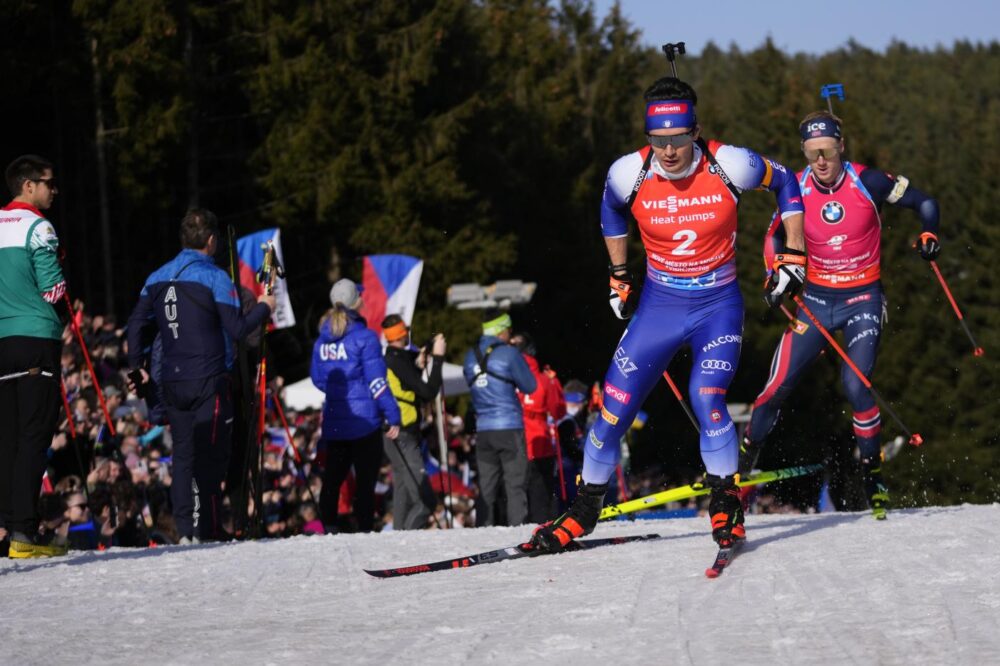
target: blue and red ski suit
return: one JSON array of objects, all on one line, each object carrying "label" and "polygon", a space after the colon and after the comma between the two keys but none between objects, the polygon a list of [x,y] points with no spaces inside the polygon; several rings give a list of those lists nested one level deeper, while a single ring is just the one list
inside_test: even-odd
[{"label": "blue and red ski suit", "polygon": [[[619,158],[610,168],[603,197],[601,221],[605,238],[619,238],[628,235],[627,216],[635,217],[647,253],[647,275],[637,310],[618,344],[604,381],[603,409],[584,440],[583,481],[599,485],[608,482],[620,458],[620,442],[646,398],[682,344],[691,346],[694,362],[689,388],[691,405],[700,425],[700,448],[707,472],[726,477],[737,470],[738,449],[736,428],[726,408],[725,396],[737,367],[742,340],[744,308],[735,273],[735,246],[738,196],[746,190],[761,188],[774,192],[783,218],[803,211],[797,181],[784,167],[745,148],[710,142],[706,145],[718,166],[696,144],[692,164],[684,174],[668,174],[646,148]],[[646,165],[649,169],[634,195],[633,187]],[[730,180],[731,189],[719,171]]]}]

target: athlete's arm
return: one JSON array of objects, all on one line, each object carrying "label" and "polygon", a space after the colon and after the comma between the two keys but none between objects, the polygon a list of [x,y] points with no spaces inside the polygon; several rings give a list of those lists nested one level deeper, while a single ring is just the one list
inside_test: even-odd
[{"label": "athlete's arm", "polygon": [[722,145],[715,153],[716,159],[736,187],[742,192],[754,189],[768,190],[774,193],[779,213],[785,228],[785,244],[788,249],[805,251],[803,230],[804,210],[799,185],[793,173],[778,162],[762,156],[747,148],[727,145]]},{"label": "athlete's arm", "polygon": [[866,168],[860,175],[861,181],[877,203],[886,202],[916,211],[922,220],[922,231],[937,235],[939,228],[939,208],[936,200],[913,186],[905,176],[892,176],[880,170],[872,168]]},{"label": "athlete's arm", "polygon": [[609,169],[601,204],[601,224],[611,267],[609,303],[618,318],[625,319],[629,318],[637,306],[638,298],[638,289],[634,284],[634,279],[627,267],[628,215],[628,202],[642,168],[643,160],[641,153],[635,152],[619,158]]}]

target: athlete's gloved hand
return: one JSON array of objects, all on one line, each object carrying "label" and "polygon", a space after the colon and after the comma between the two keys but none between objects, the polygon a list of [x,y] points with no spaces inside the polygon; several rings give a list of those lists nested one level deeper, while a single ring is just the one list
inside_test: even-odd
[{"label": "athlete's gloved hand", "polygon": [[633,315],[638,305],[640,288],[635,284],[634,276],[628,270],[618,266],[611,267],[609,303],[616,316],[620,319],[627,320]]},{"label": "athlete's gloved hand", "polygon": [[776,254],[772,265],[772,270],[765,283],[765,300],[770,307],[775,307],[779,305],[785,295],[794,296],[800,291],[805,280],[806,268],[806,256],[804,252],[792,249],[787,249],[783,253]]},{"label": "athlete's gloved hand", "polygon": [[941,246],[937,236],[931,232],[924,232],[919,236],[918,249],[920,254],[923,259],[927,261],[935,260],[941,252]]}]

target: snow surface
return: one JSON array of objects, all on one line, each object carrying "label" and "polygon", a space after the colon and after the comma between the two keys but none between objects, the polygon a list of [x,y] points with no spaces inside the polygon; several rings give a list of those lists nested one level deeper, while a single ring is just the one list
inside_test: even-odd
[{"label": "snow surface", "polygon": [[361,569],[401,566],[488,550],[524,540],[529,527],[308,537],[272,541],[74,554],[61,560],[0,561],[0,633],[4,663],[73,663],[282,664],[418,664],[513,663],[636,664],[1000,664],[1000,504],[894,511],[885,522],[875,522],[868,513],[748,516],[749,543],[722,577],[714,581],[703,576],[715,553],[705,518],[601,523],[593,536],[659,532],[660,540],[384,580],[368,577]]}]

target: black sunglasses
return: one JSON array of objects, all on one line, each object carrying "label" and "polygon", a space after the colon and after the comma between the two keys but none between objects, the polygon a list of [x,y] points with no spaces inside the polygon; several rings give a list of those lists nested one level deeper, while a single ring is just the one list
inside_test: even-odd
[{"label": "black sunglasses", "polygon": [[55,177],[49,177],[51,178],[29,179],[33,182],[39,183],[43,183],[51,189],[55,188],[57,186],[57,182]]}]

